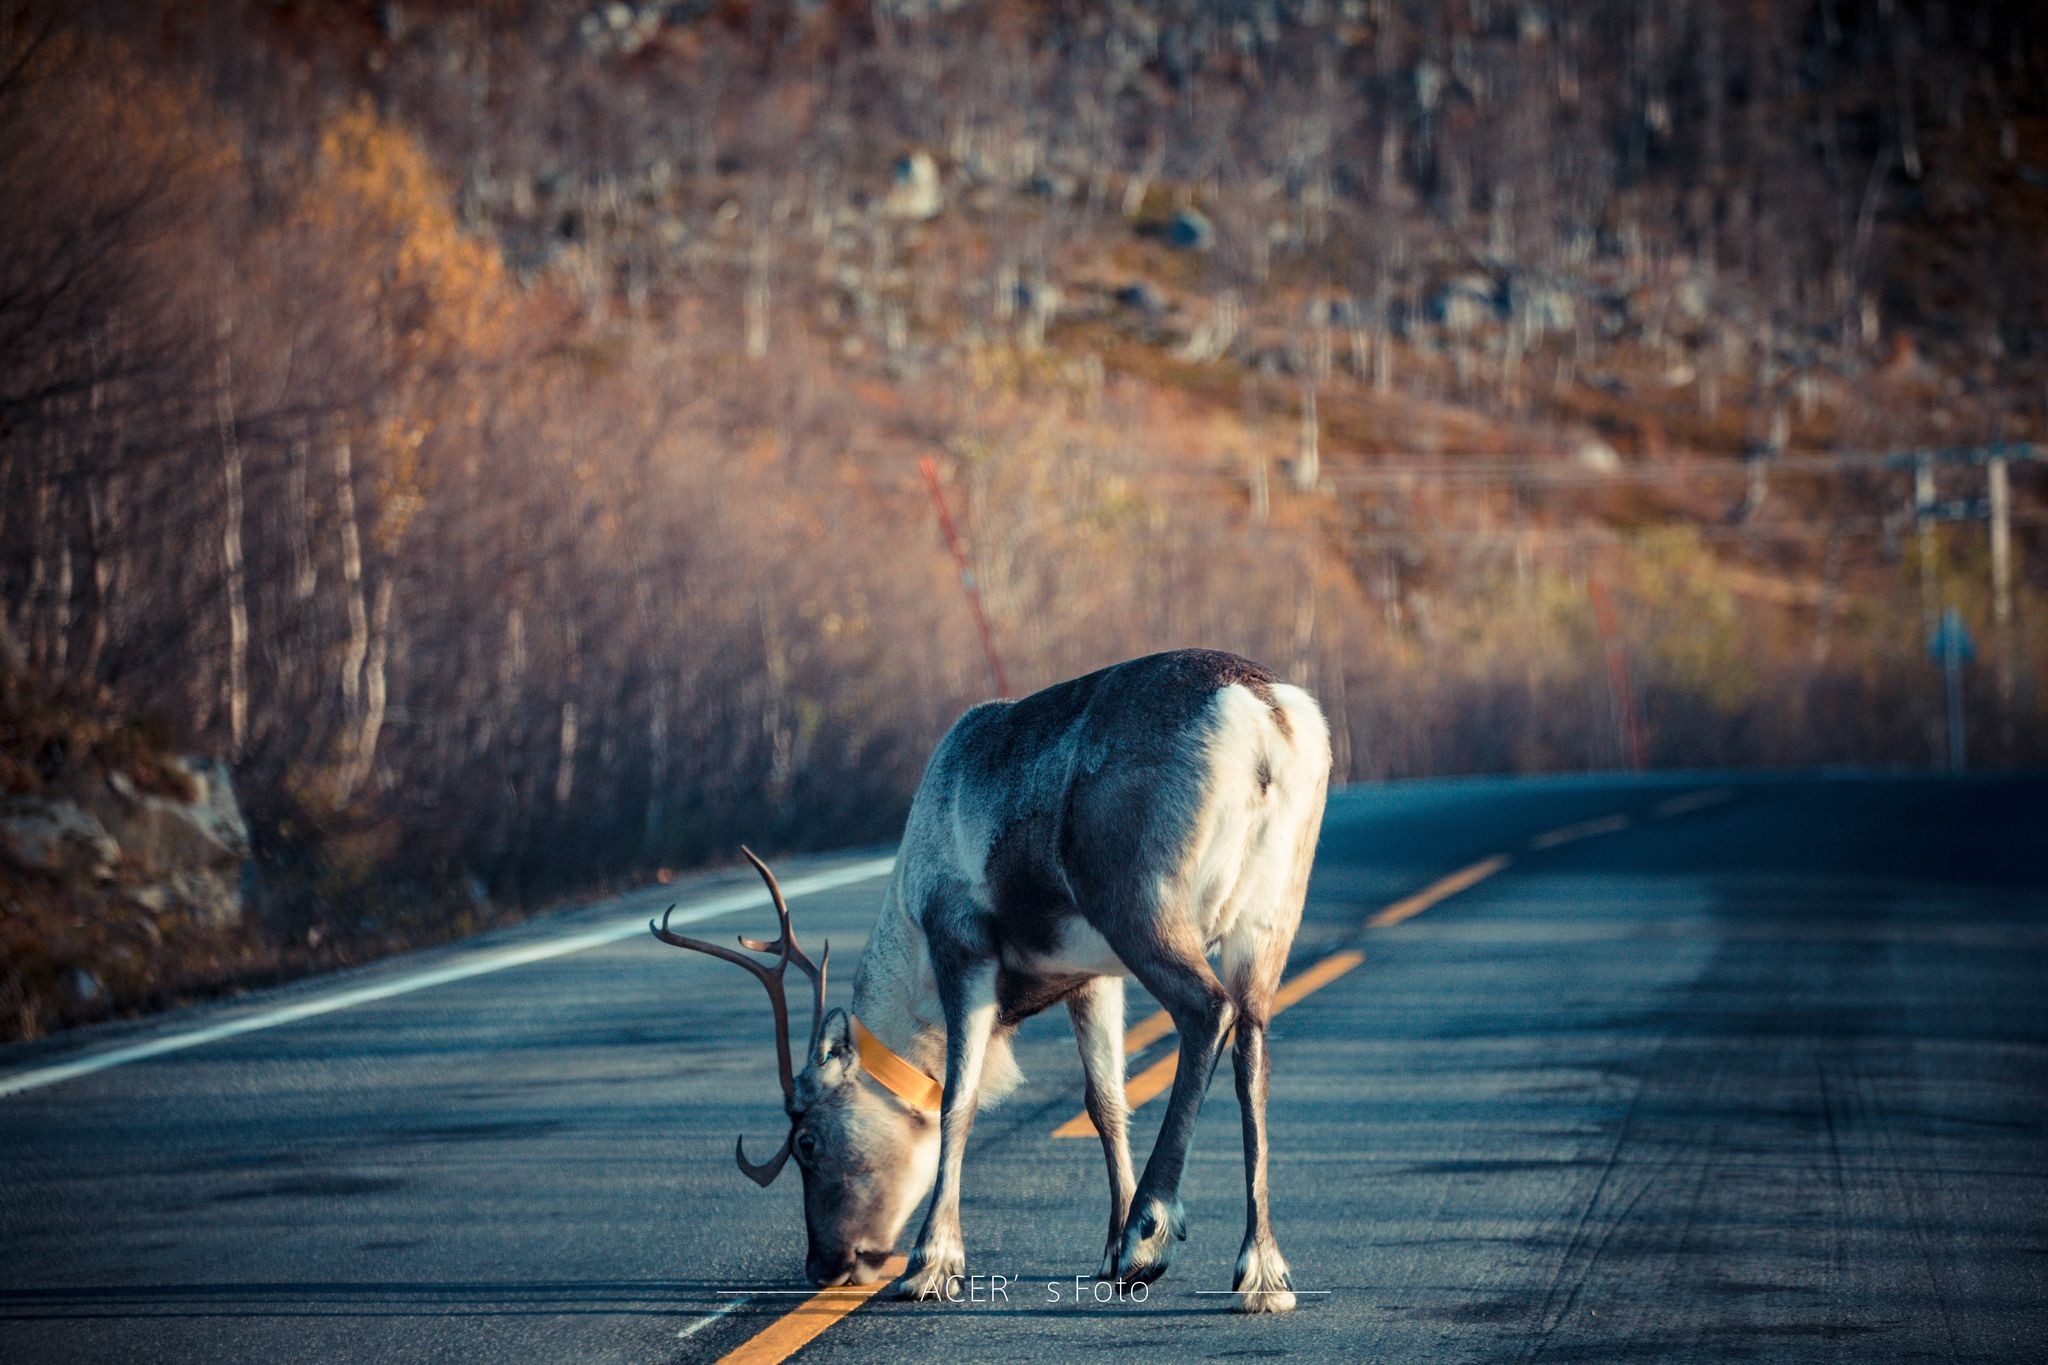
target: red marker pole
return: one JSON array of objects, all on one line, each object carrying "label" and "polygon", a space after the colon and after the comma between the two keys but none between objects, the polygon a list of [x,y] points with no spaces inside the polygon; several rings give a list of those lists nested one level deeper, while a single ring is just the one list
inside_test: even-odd
[{"label": "red marker pole", "polygon": [[1626,658],[1619,638],[1615,613],[1603,584],[1596,579],[1588,579],[1588,588],[1598,629],[1603,641],[1610,686],[1617,710],[1617,716],[1632,770],[1641,771],[1644,767],[1644,737],[1636,712]]},{"label": "red marker pole", "polygon": [[972,571],[943,494],[935,460],[928,456],[920,458],[919,465],[936,510],[942,531],[961,578],[961,582],[976,624],[999,698],[1006,698],[1011,694],[1006,676]]}]

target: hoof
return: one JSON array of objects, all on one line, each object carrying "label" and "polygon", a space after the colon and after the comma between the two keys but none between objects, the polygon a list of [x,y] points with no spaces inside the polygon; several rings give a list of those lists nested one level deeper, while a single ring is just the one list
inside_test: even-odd
[{"label": "hoof", "polygon": [[928,1254],[922,1247],[913,1252],[907,1271],[887,1291],[889,1297],[899,1300],[914,1301],[930,1299],[947,1300],[950,1285],[965,1274],[964,1254],[958,1250]]},{"label": "hoof", "polygon": [[1242,1250],[1237,1264],[1233,1287],[1236,1291],[1236,1310],[1246,1314],[1281,1313],[1293,1310],[1297,1303],[1289,1270],[1277,1247],[1269,1242],[1248,1243]]},{"label": "hoof", "polygon": [[1126,1225],[1124,1218],[1116,1218],[1111,1222],[1106,1239],[1105,1248],[1095,1278],[1099,1281],[1114,1280]]},{"label": "hoof", "polygon": [[1115,1279],[1121,1282],[1148,1283],[1161,1277],[1169,1267],[1172,1244],[1186,1238],[1185,1210],[1180,1200],[1175,1199],[1170,1206],[1154,1199],[1135,1210],[1126,1228],[1115,1266]]}]

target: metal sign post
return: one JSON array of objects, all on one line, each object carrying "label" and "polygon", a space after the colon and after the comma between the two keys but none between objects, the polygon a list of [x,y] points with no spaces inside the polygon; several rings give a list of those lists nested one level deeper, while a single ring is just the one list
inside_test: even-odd
[{"label": "metal sign post", "polygon": [[1947,710],[1948,769],[1951,774],[1961,774],[1966,769],[1966,735],[1962,696],[1962,666],[1974,657],[1975,646],[1959,611],[1952,606],[1945,610],[1929,641],[1930,652],[1942,665],[1945,679]]}]

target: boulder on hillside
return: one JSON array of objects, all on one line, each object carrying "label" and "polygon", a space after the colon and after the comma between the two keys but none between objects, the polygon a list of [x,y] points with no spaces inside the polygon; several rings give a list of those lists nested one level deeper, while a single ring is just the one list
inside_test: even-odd
[{"label": "boulder on hillside", "polygon": [[19,794],[0,800],[0,858],[18,869],[72,884],[112,885],[124,899],[154,914],[177,910],[212,928],[228,928],[242,921],[242,877],[251,852],[249,832],[224,763],[191,756],[168,762],[190,797],[142,790],[127,772],[73,771],[40,792]]},{"label": "boulder on hillside", "polygon": [[889,217],[914,221],[925,221],[936,217],[943,211],[944,202],[939,169],[934,159],[927,152],[917,151],[898,159],[892,169],[891,186],[882,204],[883,212]]},{"label": "boulder on hillside", "polygon": [[1570,290],[1541,280],[1518,278],[1512,282],[1508,295],[1508,307],[1514,319],[1527,335],[1537,337],[1574,330],[1577,322],[1577,299]]},{"label": "boulder on hillside", "polygon": [[1502,310],[1499,290],[1494,280],[1485,274],[1473,273],[1448,281],[1430,298],[1429,318],[1450,335],[1465,335],[1500,319]]},{"label": "boulder on hillside", "polygon": [[1117,304],[1149,317],[1161,317],[1171,310],[1171,303],[1160,289],[1149,281],[1139,279],[1117,289],[1113,296]]},{"label": "boulder on hillside", "polygon": [[1190,208],[1176,212],[1165,228],[1165,238],[1169,245],[1181,250],[1208,251],[1214,247],[1216,235],[1215,228],[1209,219],[1197,210]]},{"label": "boulder on hillside", "polygon": [[0,856],[23,870],[57,878],[82,878],[97,884],[112,880],[122,853],[121,848],[97,818],[73,801],[24,795],[0,802]]},{"label": "boulder on hillside", "polygon": [[1571,460],[1581,468],[1602,475],[1619,473],[1623,464],[1621,455],[1611,444],[1597,436],[1589,435],[1580,441],[1573,451]]},{"label": "boulder on hillside", "polygon": [[242,870],[250,855],[250,837],[225,764],[202,756],[173,759],[171,766],[183,777],[192,796],[189,801],[142,791],[123,773],[82,779],[71,785],[71,797],[100,822],[133,864],[134,898],[141,905],[175,908],[212,927],[230,927],[242,919]]}]

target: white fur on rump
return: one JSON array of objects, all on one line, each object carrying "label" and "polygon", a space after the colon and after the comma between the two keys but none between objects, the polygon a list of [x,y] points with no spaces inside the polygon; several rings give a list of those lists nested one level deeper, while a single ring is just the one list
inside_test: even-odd
[{"label": "white fur on rump", "polygon": [[[1209,747],[1208,800],[1198,821],[1189,896],[1208,951],[1218,958],[1223,980],[1235,979],[1291,944],[1303,908],[1306,876],[1304,832],[1310,854],[1328,782],[1330,755],[1327,726],[1314,699],[1298,688],[1278,683],[1271,689],[1288,722],[1284,733],[1270,708],[1241,684],[1220,689],[1213,704],[1214,727]],[[1263,788],[1254,776],[1260,772],[1269,776]]]}]

